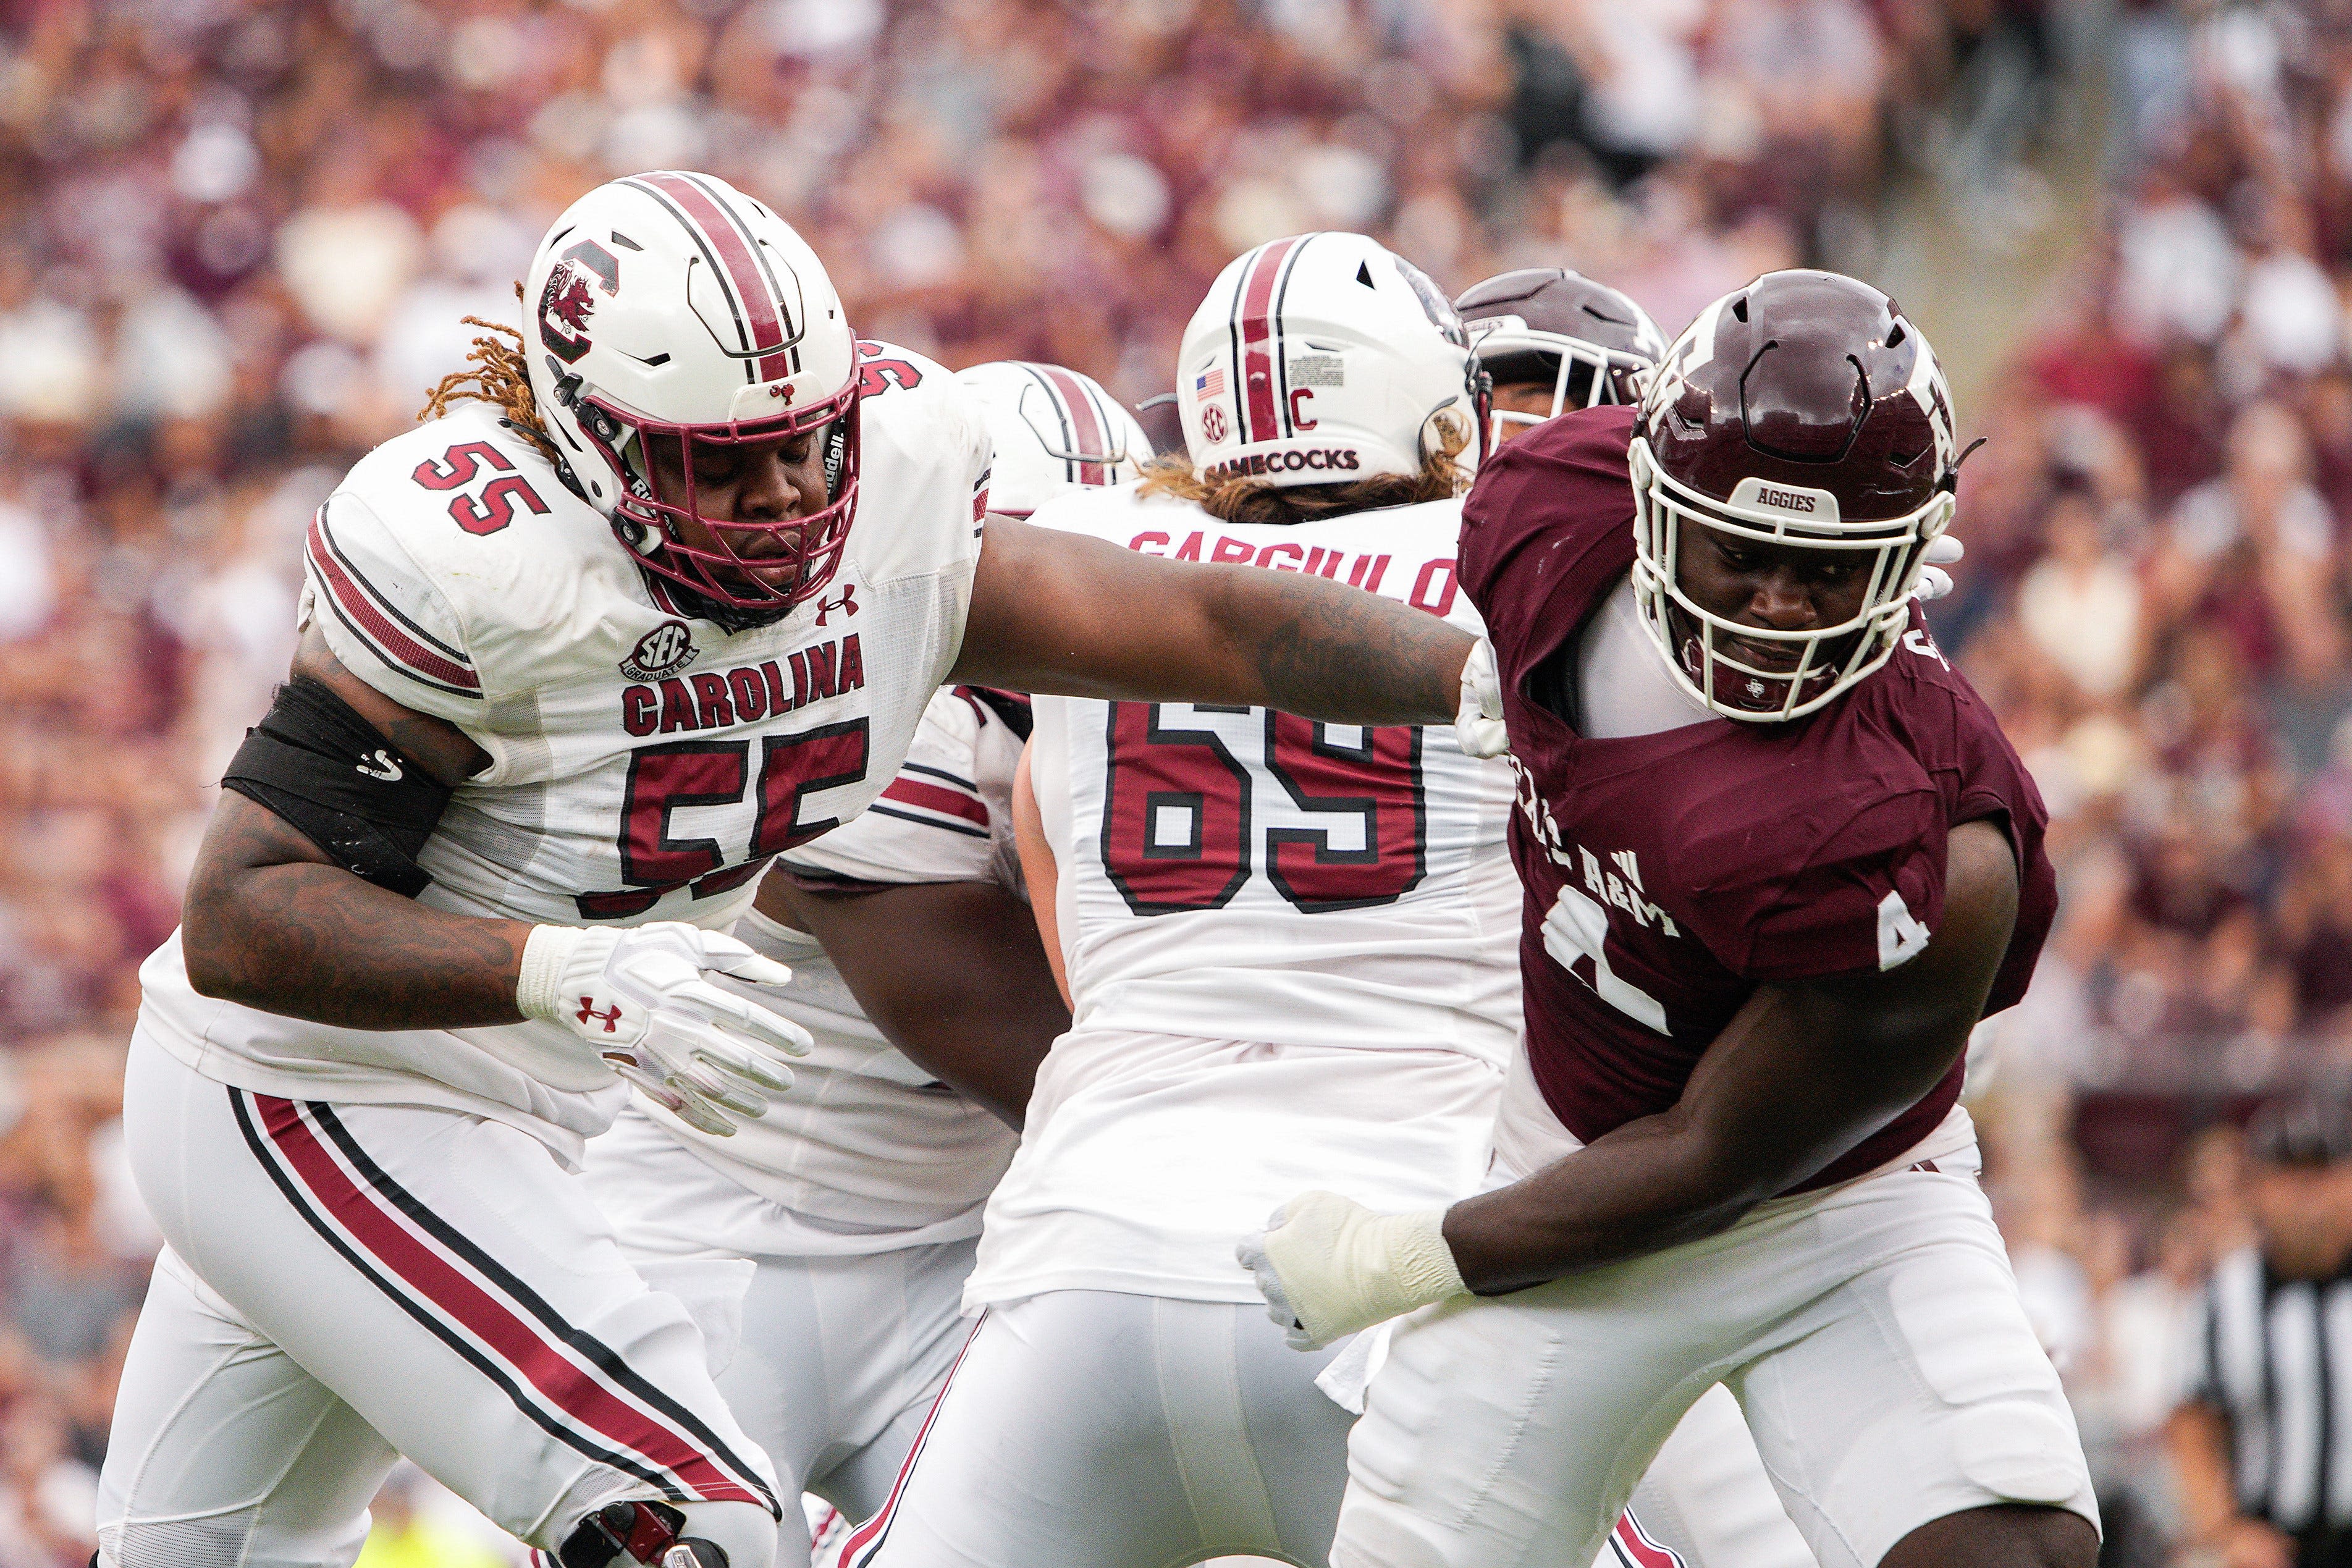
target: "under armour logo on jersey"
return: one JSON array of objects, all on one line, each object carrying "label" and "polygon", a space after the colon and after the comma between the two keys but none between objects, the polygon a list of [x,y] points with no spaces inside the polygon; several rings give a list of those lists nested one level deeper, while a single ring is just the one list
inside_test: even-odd
[{"label": "under armour logo on jersey", "polygon": [[616,1033],[616,1024],[623,1012],[616,1001],[606,1012],[594,1009],[593,996],[581,996],[577,1019],[583,1026],[593,1019],[603,1020],[605,1033]]},{"label": "under armour logo on jersey", "polygon": [[838,609],[846,616],[854,616],[859,611],[854,596],[855,584],[845,584],[839,599],[835,600],[820,597],[815,625],[821,627],[826,625],[829,612]]},{"label": "under armour logo on jersey", "polygon": [[384,749],[378,748],[369,759],[355,764],[355,770],[364,775],[386,782],[397,782],[404,776],[401,763]]}]

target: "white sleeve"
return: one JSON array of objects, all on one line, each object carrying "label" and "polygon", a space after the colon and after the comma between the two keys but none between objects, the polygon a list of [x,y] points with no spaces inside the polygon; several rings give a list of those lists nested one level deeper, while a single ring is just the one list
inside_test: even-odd
[{"label": "white sleeve", "polygon": [[483,684],[457,614],[377,512],[350,489],[335,491],[315,515],[307,534],[300,625],[317,624],[336,658],[367,684],[404,706],[468,729],[481,726]]},{"label": "white sleeve", "polygon": [[[932,697],[904,763],[878,800],[859,816],[787,854],[782,864],[792,872],[865,882],[902,883],[1003,880],[999,841],[1010,836],[1010,763],[1003,761],[1003,722],[979,701],[949,688]],[[1008,754],[1017,758],[1017,742]]]}]

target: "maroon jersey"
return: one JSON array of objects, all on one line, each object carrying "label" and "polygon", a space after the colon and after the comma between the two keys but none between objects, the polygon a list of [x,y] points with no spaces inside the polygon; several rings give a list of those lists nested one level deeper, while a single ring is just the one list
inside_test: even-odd
[{"label": "maroon jersey", "polygon": [[[1460,581],[1485,618],[1499,666],[1519,788],[1510,846],[1526,893],[1521,955],[1528,1047],[1537,1084],[1565,1127],[1584,1142],[1674,1105],[1701,1056],[1759,984],[1895,967],[1916,955],[1942,918],[1948,830],[1980,817],[2002,821],[2019,855],[2021,896],[2014,931],[1986,1011],[2012,1006],[2023,993],[2057,906],[2053,873],[2042,848],[2046,813],[2032,782],[1983,702],[1937,649],[1916,605],[1901,647],[1884,668],[1811,717],[1774,725],[1711,718],[1648,736],[1588,740],[1529,691],[1572,690],[1577,634],[1633,565],[1627,448],[1634,410],[1613,405],[1570,413],[1510,443],[1483,468],[1465,505]],[[1958,1064],[1926,1099],[1805,1184],[1822,1186],[1883,1164],[1926,1136],[1956,1102],[1963,1072]]]}]

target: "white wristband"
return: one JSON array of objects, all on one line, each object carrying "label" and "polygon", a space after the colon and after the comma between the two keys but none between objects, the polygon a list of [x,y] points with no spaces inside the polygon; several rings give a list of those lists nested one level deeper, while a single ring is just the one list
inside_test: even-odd
[{"label": "white wristband", "polygon": [[1295,1329],[1289,1339],[1296,1348],[1314,1348],[1415,1309],[1466,1293],[1466,1287],[1442,1229],[1444,1210],[1397,1215],[1381,1215],[1336,1194],[1317,1192],[1301,1194],[1276,1212],[1268,1233],[1244,1241],[1236,1256],[1255,1275],[1278,1321]]},{"label": "white wristband", "polygon": [[571,957],[591,932],[583,929],[541,924],[533,927],[527,940],[519,973],[516,996],[518,1009],[526,1018],[551,1020],[557,1016],[559,983]]},{"label": "white wristband", "polygon": [[1405,1310],[1465,1294],[1468,1290],[1451,1249],[1443,1236],[1442,1224],[1446,1211],[1440,1209],[1381,1217],[1368,1227],[1385,1234],[1386,1251],[1400,1289],[1399,1297],[1411,1304]]}]

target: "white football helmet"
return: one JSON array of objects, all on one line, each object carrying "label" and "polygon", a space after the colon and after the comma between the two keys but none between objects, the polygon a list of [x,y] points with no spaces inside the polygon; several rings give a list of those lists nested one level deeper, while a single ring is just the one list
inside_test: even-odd
[{"label": "white football helmet", "polygon": [[990,510],[1022,520],[1056,495],[1079,488],[1121,485],[1135,480],[1153,453],[1150,441],[1135,416],[1092,378],[1057,365],[1023,362],[990,362],[958,372],[955,379],[976,395],[984,408],[994,449],[990,488]]},{"label": "white football helmet", "polygon": [[[539,247],[525,279],[524,345],[532,395],[573,479],[645,569],[688,591],[695,611],[744,626],[772,620],[821,591],[837,567],[856,508],[859,448],[857,348],[839,297],[812,248],[768,207],[707,174],[653,172],[608,182],[578,199],[557,220]],[[692,448],[796,437],[809,432],[824,443],[830,497],[821,510],[776,521],[711,525],[696,508]],[[648,438],[680,442],[685,493],[668,500],[656,494],[645,450]],[[715,549],[689,544],[680,536],[681,519],[703,522]]]},{"label": "white football helmet", "polygon": [[1486,440],[1485,381],[1454,308],[1419,268],[1365,236],[1328,231],[1276,240],[1250,251],[1223,268],[1188,325],[1180,347],[1178,395],[1187,448],[1196,468],[1211,479],[1244,475],[1282,487],[1344,482],[1381,474],[1418,474],[1428,456],[1454,446],[1465,474],[1475,470]]}]

